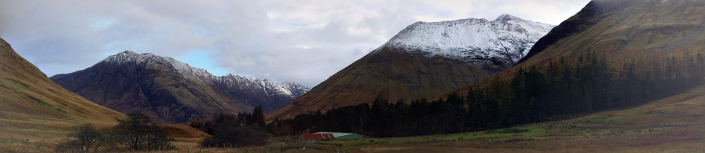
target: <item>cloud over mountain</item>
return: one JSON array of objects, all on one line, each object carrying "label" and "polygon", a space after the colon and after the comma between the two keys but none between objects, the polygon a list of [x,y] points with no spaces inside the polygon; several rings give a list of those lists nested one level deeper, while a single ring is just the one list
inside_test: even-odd
[{"label": "cloud over mountain", "polygon": [[[35,64],[48,75],[73,72],[89,66],[108,56],[124,50],[132,50],[174,57],[184,56],[194,52],[205,52],[209,55],[195,61],[207,61],[211,67],[202,67],[208,70],[223,68],[226,73],[270,79],[277,82],[294,81],[312,87],[383,43],[406,26],[417,21],[430,21],[466,18],[495,18],[501,14],[508,13],[530,20],[542,22],[557,22],[571,15],[585,4],[588,0],[570,1],[537,2],[511,1],[466,1],[462,2],[393,0],[387,1],[348,1],[344,0],[328,1],[246,1],[242,0],[226,1],[202,1],[169,0],[139,1],[135,0],[113,1],[74,0],[64,1],[4,1],[0,2],[0,35],[12,44],[20,54]],[[524,8],[512,8],[514,2],[531,6],[532,3],[553,4],[540,9]],[[564,12],[555,8],[567,8]]]}]

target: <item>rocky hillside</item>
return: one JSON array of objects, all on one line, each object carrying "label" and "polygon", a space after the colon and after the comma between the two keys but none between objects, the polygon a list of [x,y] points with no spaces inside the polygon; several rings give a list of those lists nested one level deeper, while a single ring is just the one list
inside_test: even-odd
[{"label": "rocky hillside", "polygon": [[271,111],[278,108],[310,90],[302,85],[290,82],[278,83],[251,77],[244,77],[231,75],[223,76],[215,76],[202,69],[193,67],[169,57],[164,57],[148,53],[140,54],[130,51],[126,51],[111,56],[89,68],[68,74],[61,74],[50,77],[53,81],[65,88],[98,104],[122,112],[141,112],[147,114],[157,121],[169,123],[185,122],[194,119],[207,117],[215,113],[224,112],[228,113],[247,112],[258,106],[262,106],[265,111]]},{"label": "rocky hillside", "polygon": [[393,101],[402,100],[408,102],[413,99],[421,98],[428,95],[469,85],[487,78],[514,65],[519,59],[526,55],[533,44],[554,26],[525,20],[509,15],[503,15],[492,21],[484,19],[467,19],[432,23],[418,22],[411,25],[404,29],[386,43],[332,76],[307,93],[281,108],[267,115],[268,119],[293,117],[298,114],[314,112],[319,110],[324,111],[333,108],[372,102],[379,94]]}]

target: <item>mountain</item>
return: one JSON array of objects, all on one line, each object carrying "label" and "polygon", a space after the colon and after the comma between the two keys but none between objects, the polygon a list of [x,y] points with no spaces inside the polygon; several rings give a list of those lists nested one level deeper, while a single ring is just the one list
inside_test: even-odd
[{"label": "mountain", "polygon": [[421,22],[414,23],[406,28],[386,43],[383,47],[430,57],[438,56],[455,59],[460,59],[467,62],[483,65],[488,68],[494,65],[504,67],[513,65],[520,59],[526,55],[536,41],[543,36],[555,26],[524,20],[508,14],[503,14],[493,21],[488,21],[484,19],[468,19],[452,21],[427,23]]},{"label": "mountain", "polygon": [[[592,0],[583,9],[554,28],[545,36],[538,40],[525,57],[521,59],[517,65],[512,68],[497,74],[493,78],[509,80],[519,68],[540,67],[545,67],[552,61],[563,59],[579,59],[583,55],[594,54],[605,59],[615,70],[619,71],[623,69],[623,65],[635,64],[636,72],[649,72],[658,69],[666,69],[667,60],[673,59],[678,60],[680,64],[684,64],[698,54],[705,54],[704,50],[705,46],[701,42],[705,42],[705,20],[700,14],[705,13],[705,2],[696,0],[620,0],[616,1],[606,0]],[[471,86],[467,86],[441,93],[425,98],[432,99],[442,98],[451,93],[466,93]],[[473,86],[481,87],[487,85],[491,81],[483,81]],[[579,61],[564,61],[574,64]],[[682,70],[685,74],[693,70]]]},{"label": "mountain", "polygon": [[68,74],[61,74],[50,77],[53,81],[65,88],[100,105],[122,112],[141,112],[146,114],[156,121],[168,123],[184,122],[195,119],[208,117],[214,113],[228,113],[251,112],[254,107],[261,106],[265,112],[271,111],[278,108],[308,91],[307,87],[291,82],[276,83],[271,81],[250,77],[235,76],[230,74],[225,76],[215,76],[202,69],[193,67],[169,57],[164,57],[148,53],[138,54],[132,51],[126,51],[110,56],[104,60],[86,69]]},{"label": "mountain", "polygon": [[123,118],[125,114],[103,107],[62,88],[54,83],[35,66],[16,53],[6,41],[0,38],[0,133],[1,137],[0,147],[7,149],[13,149],[22,148],[26,152],[46,152],[46,150],[34,150],[41,147],[25,147],[31,145],[39,145],[43,147],[54,145],[59,141],[63,141],[64,136],[71,127],[79,124],[90,123],[99,126],[111,126],[117,124],[116,118]]},{"label": "mountain", "polygon": [[298,114],[314,112],[319,110],[324,111],[332,108],[372,102],[379,94],[393,101],[402,99],[407,102],[432,94],[465,86],[487,78],[514,65],[517,61],[527,54],[529,50],[537,40],[554,27],[551,25],[524,20],[510,15],[502,15],[492,21],[484,19],[468,19],[440,22],[418,22],[408,26],[386,43],[327,79],[307,93],[281,108],[267,115],[269,120],[277,118],[289,118]]}]

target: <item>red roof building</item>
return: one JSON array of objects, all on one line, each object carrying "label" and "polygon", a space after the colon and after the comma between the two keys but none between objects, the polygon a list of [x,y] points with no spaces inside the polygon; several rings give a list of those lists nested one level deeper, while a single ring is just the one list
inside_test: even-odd
[{"label": "red roof building", "polygon": [[303,133],[304,140],[305,138],[307,142],[312,143],[317,141],[328,140],[333,140],[336,138],[332,135],[334,134],[327,134],[309,133]]}]

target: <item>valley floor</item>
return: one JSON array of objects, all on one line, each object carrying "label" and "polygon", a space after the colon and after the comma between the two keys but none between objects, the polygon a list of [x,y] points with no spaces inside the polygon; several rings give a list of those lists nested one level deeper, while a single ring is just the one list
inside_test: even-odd
[{"label": "valley floor", "polygon": [[[177,139],[175,145],[179,148],[178,152],[324,152],[382,153],[445,152],[593,152],[647,152],[705,152],[705,86],[700,86],[682,94],[667,98],[634,108],[597,113],[574,119],[525,125],[511,128],[514,130],[495,130],[457,134],[391,138],[376,138],[353,140],[341,140],[321,142],[316,144],[307,144],[300,138],[281,137],[270,139],[270,144],[263,147],[258,147],[231,149],[194,149],[199,139]],[[27,151],[36,152],[50,151],[48,142],[57,140],[63,132],[37,132],[37,136],[46,136],[48,140],[42,141],[34,138],[25,140],[0,138],[0,152],[11,152],[7,149],[17,150],[21,152]],[[14,132],[6,130],[29,131],[25,130],[3,128],[0,132],[4,136]]]},{"label": "valley floor", "polygon": [[568,120],[533,124],[516,127],[514,129],[528,129],[528,132],[498,134],[503,130],[497,130],[493,132],[480,132],[446,135],[441,135],[414,137],[373,139],[363,140],[358,143],[354,141],[330,141],[324,143],[342,146],[349,146],[350,151],[367,153],[400,152],[640,152],[705,152],[705,86],[700,86],[685,93],[649,103],[645,105],[630,109],[603,112]]}]

